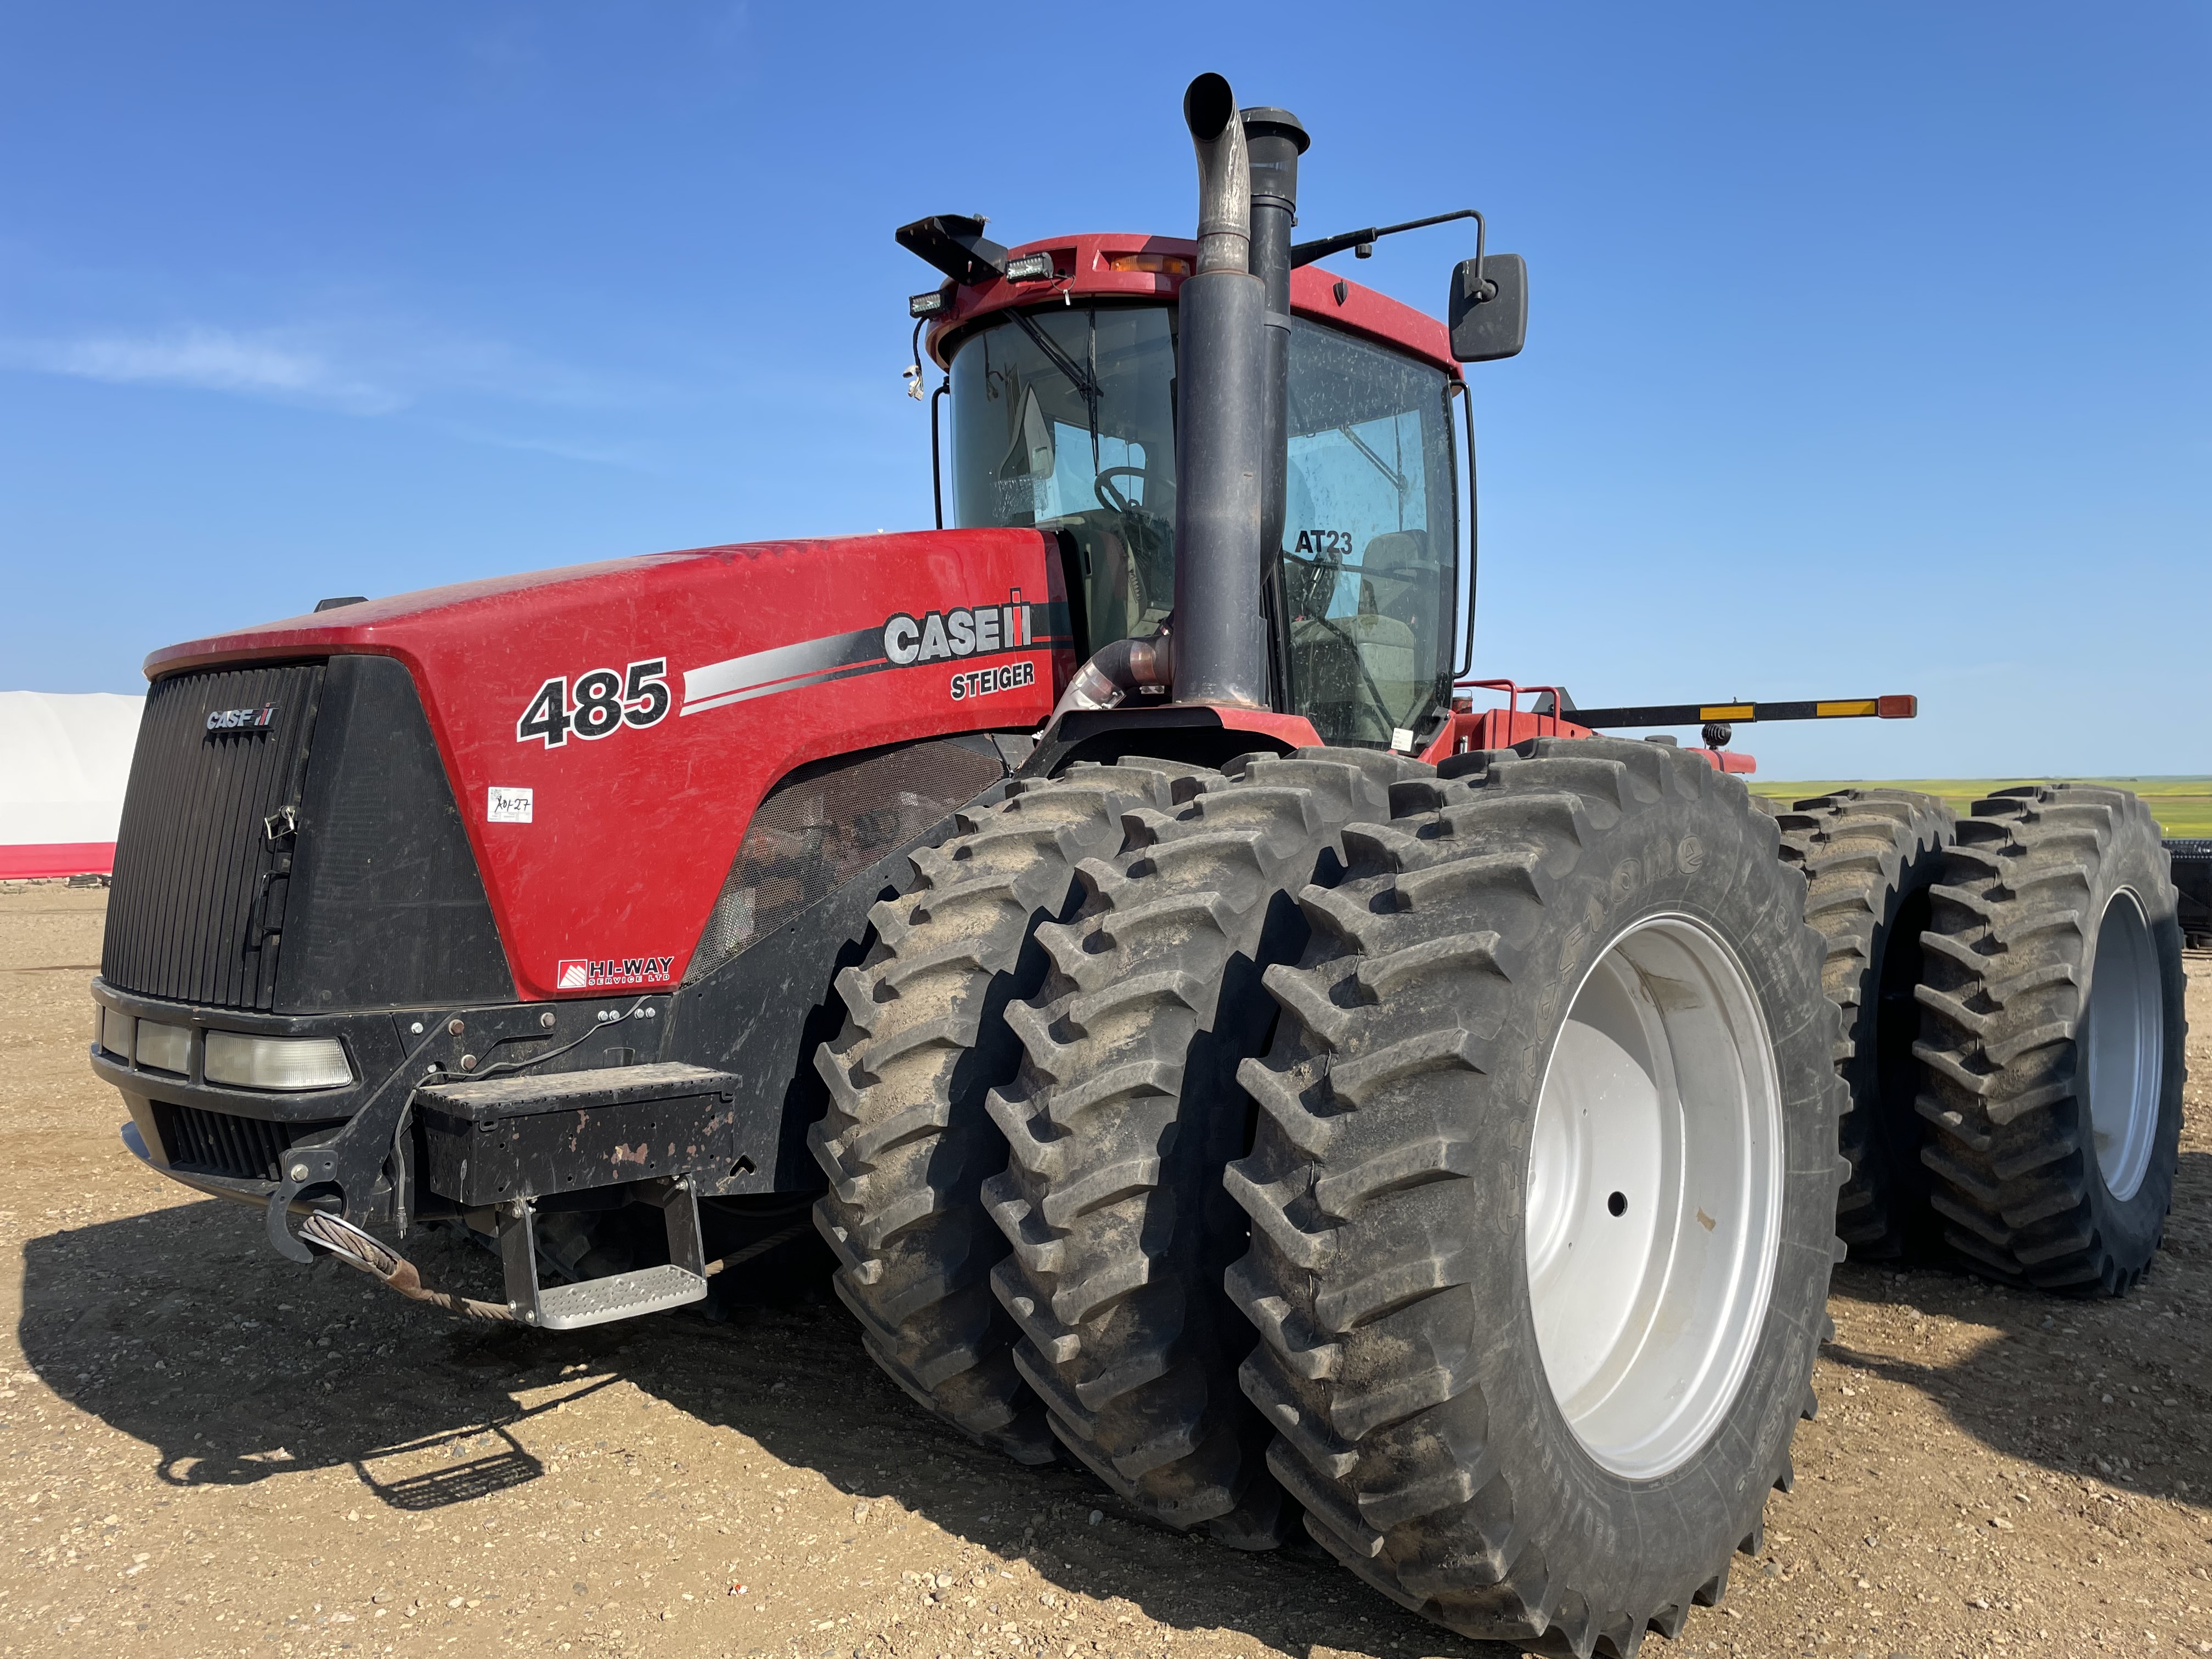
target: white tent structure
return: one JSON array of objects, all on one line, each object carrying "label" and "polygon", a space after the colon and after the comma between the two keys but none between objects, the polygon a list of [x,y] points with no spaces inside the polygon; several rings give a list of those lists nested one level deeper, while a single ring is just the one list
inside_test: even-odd
[{"label": "white tent structure", "polygon": [[0,691],[0,878],[21,878],[111,872],[122,805],[144,701],[143,696]]}]

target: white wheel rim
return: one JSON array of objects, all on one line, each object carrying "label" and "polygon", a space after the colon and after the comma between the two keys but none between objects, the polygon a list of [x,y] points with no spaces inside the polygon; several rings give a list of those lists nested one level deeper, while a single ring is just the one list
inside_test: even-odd
[{"label": "white wheel rim", "polygon": [[1756,995],[1733,951],[1705,925],[1682,915],[1648,918],[1613,939],[1581,982],[1546,1067],[1530,1150],[1524,1211],[1527,1267],[1538,1347],[1553,1396],[1586,1453],[1623,1478],[1655,1479],[1687,1462],[1718,1429],[1741,1385],[1765,1322],[1778,1249],[1783,1180],[1782,1113],[1771,1042]]},{"label": "white wheel rim", "polygon": [[2087,1006],[2081,1045],[2090,1126],[2100,1172],[2111,1195],[2123,1202],[2135,1196],[2148,1171],[2159,1117],[2163,1066],[2163,1001],[2161,976],[2148,925],[2134,893],[2122,889],[2107,902],[2099,928],[2088,977]]}]

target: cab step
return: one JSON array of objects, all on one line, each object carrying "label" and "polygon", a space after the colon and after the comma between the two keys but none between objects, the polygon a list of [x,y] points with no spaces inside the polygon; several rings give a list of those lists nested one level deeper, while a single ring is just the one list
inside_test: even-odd
[{"label": "cab step", "polygon": [[498,1207],[498,1230],[509,1308],[520,1322],[550,1330],[577,1329],[658,1312],[704,1300],[708,1292],[708,1273],[696,1193],[689,1177],[635,1183],[632,1195],[663,1210],[670,1258],[667,1264],[549,1287],[539,1283],[534,1200],[515,1199]]}]

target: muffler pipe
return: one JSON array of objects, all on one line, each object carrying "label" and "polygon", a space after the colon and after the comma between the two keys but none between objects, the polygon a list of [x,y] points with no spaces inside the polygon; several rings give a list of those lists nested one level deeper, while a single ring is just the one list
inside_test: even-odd
[{"label": "muffler pipe", "polygon": [[1175,701],[1267,708],[1269,690],[1261,537],[1267,364],[1265,285],[1251,269],[1253,198],[1250,161],[1234,95],[1225,78],[1206,73],[1189,83],[1183,111],[1195,149],[1200,181],[1199,251],[1194,274],[1184,281],[1179,296],[1177,474],[1173,686]]},{"label": "muffler pipe", "polygon": [[1249,271],[1252,215],[1252,189],[1249,161],[1243,125],[1229,83],[1219,75],[1209,73],[1197,76],[1187,89],[1183,102],[1185,118],[1194,141],[1199,173],[1200,197],[1196,273]]}]

